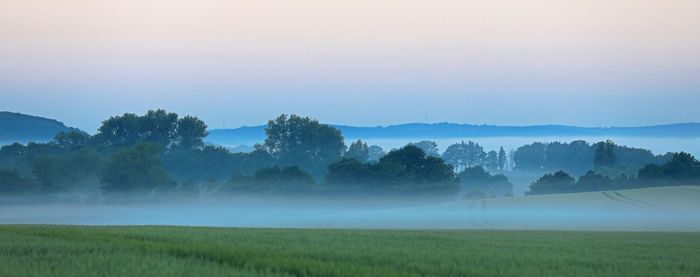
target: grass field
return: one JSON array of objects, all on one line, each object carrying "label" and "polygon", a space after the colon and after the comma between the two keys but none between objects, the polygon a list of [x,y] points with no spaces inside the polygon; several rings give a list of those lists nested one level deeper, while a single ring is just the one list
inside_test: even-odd
[{"label": "grass field", "polygon": [[461,276],[469,275],[546,276],[700,276],[700,233],[517,231],[390,231],[368,230],[269,229],[166,227],[94,227],[27,225],[2,225],[0,229],[0,276],[179,276],[223,276],[258,275],[281,276]]}]

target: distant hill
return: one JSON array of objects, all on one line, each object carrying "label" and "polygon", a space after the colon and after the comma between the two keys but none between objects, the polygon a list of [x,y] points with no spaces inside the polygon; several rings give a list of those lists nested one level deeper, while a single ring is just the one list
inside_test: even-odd
[{"label": "distant hill", "polygon": [[67,127],[61,122],[51,119],[11,112],[0,112],[0,144],[8,144],[16,142],[26,143],[27,142],[45,142],[51,140],[59,132],[78,129]]},{"label": "distant hill", "polygon": [[[684,123],[636,127],[581,127],[560,125],[508,126],[443,123],[426,124],[420,123],[412,123],[398,125],[369,127],[359,127],[340,125],[334,125],[341,130],[346,138],[354,139],[358,138],[369,139],[429,139],[448,138],[509,137],[572,136],[616,136],[669,138],[673,137],[692,138],[700,138],[700,123]],[[209,131],[208,142],[223,145],[254,144],[264,141],[264,126],[245,126],[240,128],[230,129],[214,129]]]}]

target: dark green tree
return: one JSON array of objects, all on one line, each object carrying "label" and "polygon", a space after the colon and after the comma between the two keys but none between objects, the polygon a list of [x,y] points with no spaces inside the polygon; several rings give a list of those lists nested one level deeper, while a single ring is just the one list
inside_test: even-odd
[{"label": "dark green tree", "polygon": [[175,138],[174,143],[178,148],[191,149],[198,149],[204,147],[204,138],[208,135],[207,129],[207,125],[196,117],[190,116],[186,116],[177,120],[177,130],[175,134]]},{"label": "dark green tree", "polygon": [[345,189],[350,188],[367,193],[383,193],[403,195],[454,195],[458,190],[458,183],[452,167],[444,162],[441,158],[428,156],[419,148],[413,145],[408,145],[400,149],[391,151],[374,164],[364,164],[354,159],[344,159],[331,164],[325,177],[326,184],[341,187]]},{"label": "dark green tree", "polygon": [[175,113],[171,113],[161,109],[156,110],[150,110],[145,115],[140,118],[141,125],[139,130],[141,137],[141,141],[148,142],[154,142],[169,148],[173,143],[177,134],[178,124],[178,115]]},{"label": "dark green tree", "polygon": [[345,151],[345,146],[343,136],[339,130],[331,126],[322,124],[317,121],[307,117],[302,117],[295,115],[288,116],[283,114],[277,118],[269,121],[265,129],[266,137],[264,144],[265,148],[280,166],[291,166],[296,165],[305,170],[310,172],[315,175],[322,175],[329,164],[339,159]]},{"label": "dark green tree", "polygon": [[369,159],[369,148],[366,143],[362,142],[361,140],[357,140],[357,141],[351,144],[348,148],[347,153],[346,151],[345,157],[349,158],[353,158],[363,163],[368,161]]},{"label": "dark green tree", "polygon": [[106,194],[131,192],[144,194],[149,193],[157,189],[170,189],[175,186],[175,182],[171,180],[164,168],[162,162],[161,157],[163,150],[163,146],[152,142],[146,142],[120,151],[111,158],[107,163],[101,181],[103,185],[102,189]]},{"label": "dark green tree", "polygon": [[35,175],[44,191],[54,191],[58,190],[55,184],[61,173],[61,167],[60,163],[57,159],[50,157],[44,156],[34,161],[32,169],[33,174]]},{"label": "dark green tree", "polygon": [[458,175],[463,192],[468,193],[476,191],[480,191],[484,193],[488,196],[498,197],[513,193],[513,184],[509,182],[507,177],[501,174],[492,175],[481,166],[476,166],[474,167],[469,167],[462,171]]},{"label": "dark green tree", "polygon": [[81,131],[73,130],[59,133],[54,137],[54,141],[57,145],[63,149],[72,149],[88,145],[90,142],[91,136],[85,132]]},{"label": "dark green tree", "polygon": [[616,185],[613,180],[606,176],[604,176],[593,171],[588,171],[585,175],[581,176],[577,182],[574,191],[566,191],[569,192],[596,191],[611,190],[616,188]]},{"label": "dark green tree", "polygon": [[175,147],[185,149],[193,149],[202,147],[204,138],[207,134],[206,130],[207,125],[196,117],[188,116],[181,118],[175,113],[171,113],[160,109],[158,110],[150,110],[143,116],[127,113],[120,116],[114,116],[103,122],[95,137],[95,141],[104,145],[116,147],[121,147],[132,146],[139,143],[146,142],[152,142],[161,145],[166,148]]},{"label": "dark green tree", "polygon": [[255,193],[276,194],[290,195],[291,194],[307,194],[312,190],[315,183],[313,177],[308,173],[295,166],[281,168],[274,166],[258,170],[252,177],[239,176],[235,176],[229,181],[228,190],[235,192]]},{"label": "dark green tree", "polygon": [[594,160],[594,164],[595,168],[607,167],[611,167],[615,166],[616,162],[616,155],[615,151],[616,145],[612,141],[608,140],[606,141],[597,143],[595,153]]},{"label": "dark green tree", "polygon": [[460,171],[467,167],[479,166],[484,164],[486,154],[481,146],[477,143],[470,141],[467,143],[463,142],[455,144],[449,146],[443,154],[442,157],[445,161],[447,163],[451,165],[456,169]]},{"label": "dark green tree", "polygon": [[414,145],[422,150],[426,155],[436,157],[440,157],[438,146],[436,142],[424,140],[413,144]]},{"label": "dark green tree", "polygon": [[0,196],[13,195],[22,193],[27,192],[33,190],[34,186],[32,182],[28,179],[21,177],[19,173],[16,169],[0,169]]},{"label": "dark green tree", "polygon": [[526,193],[527,195],[542,194],[550,194],[566,192],[570,192],[575,190],[575,179],[567,173],[563,171],[558,171],[553,174],[546,174],[534,182],[530,186],[530,190]]},{"label": "dark green tree", "polygon": [[144,134],[142,134],[142,120],[136,114],[126,113],[121,116],[115,116],[103,121],[102,125],[98,130],[96,137],[96,140],[104,144],[111,146],[127,146],[136,144],[143,141]]},{"label": "dark green tree", "polygon": [[532,144],[526,145],[518,148],[514,154],[513,159],[515,163],[515,167],[517,170],[528,171],[539,171],[544,169],[544,163],[546,155],[547,144],[537,142]]},{"label": "dark green tree", "polygon": [[376,145],[373,145],[368,148],[368,161],[373,161],[371,162],[377,161],[383,157],[386,153],[381,147]]}]

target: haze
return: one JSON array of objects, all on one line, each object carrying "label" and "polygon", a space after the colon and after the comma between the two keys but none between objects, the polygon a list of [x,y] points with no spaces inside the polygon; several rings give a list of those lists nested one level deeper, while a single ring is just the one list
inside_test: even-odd
[{"label": "haze", "polygon": [[0,108],[59,119],[67,124],[93,132],[103,118],[125,112],[141,113],[150,108],[160,107],[185,114],[196,114],[212,127],[235,126],[260,124],[282,112],[308,114],[324,122],[357,125],[372,125],[408,122],[439,121],[499,124],[533,124],[556,123],[591,126],[642,125],[700,120],[694,106],[700,101],[700,36],[699,1],[661,0],[572,1],[550,0],[522,1],[506,0],[490,1],[368,1],[270,1],[36,1],[5,1],[0,10],[0,88],[3,99]]}]

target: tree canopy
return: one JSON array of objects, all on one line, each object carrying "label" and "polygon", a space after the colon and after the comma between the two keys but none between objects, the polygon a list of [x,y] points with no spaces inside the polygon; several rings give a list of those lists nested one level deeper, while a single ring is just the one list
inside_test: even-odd
[{"label": "tree canopy", "polygon": [[103,185],[102,189],[107,193],[120,193],[135,192],[143,194],[151,192],[157,189],[170,189],[175,186],[175,182],[171,180],[164,168],[162,163],[161,156],[163,150],[163,146],[152,142],[145,142],[120,151],[113,156],[107,163],[101,181]]},{"label": "tree canopy", "polygon": [[98,142],[105,145],[121,147],[134,145],[144,142],[153,142],[168,148],[175,147],[194,148],[203,147],[203,138],[207,136],[206,124],[202,121],[195,117],[189,116],[181,118],[175,113],[170,113],[160,109],[158,110],[151,110],[142,116],[126,113],[121,116],[114,116],[104,121],[95,137]]},{"label": "tree canopy", "polygon": [[458,189],[458,183],[452,167],[438,157],[427,156],[421,149],[413,145],[408,145],[400,149],[392,151],[380,159],[378,163],[362,163],[354,159],[344,159],[331,164],[325,177],[325,182],[329,185],[355,189],[359,191],[382,193],[417,194],[451,195],[456,193]]},{"label": "tree canopy", "polygon": [[274,119],[269,121],[265,130],[266,138],[263,144],[265,148],[280,166],[291,166],[296,165],[305,170],[310,172],[315,175],[322,175],[329,164],[339,159],[345,151],[344,138],[339,130],[329,125],[322,124],[315,120],[308,117],[302,117],[295,115],[288,116],[284,114]]},{"label": "tree canopy", "polygon": [[472,141],[466,143],[463,141],[460,143],[450,145],[445,151],[442,156],[445,161],[459,171],[465,169],[463,168],[483,165],[487,154],[484,151],[483,147]]},{"label": "tree canopy", "polygon": [[509,182],[507,176],[500,174],[492,175],[481,166],[476,166],[474,167],[469,167],[462,171],[458,175],[463,193],[468,194],[474,191],[480,191],[491,197],[499,197],[507,195],[512,195],[513,191],[513,184]]},{"label": "tree canopy", "polygon": [[356,140],[358,141],[354,142],[349,146],[347,151],[345,155],[346,158],[352,158],[357,160],[361,162],[367,162],[369,159],[369,148],[366,143],[365,143],[360,140]]}]

